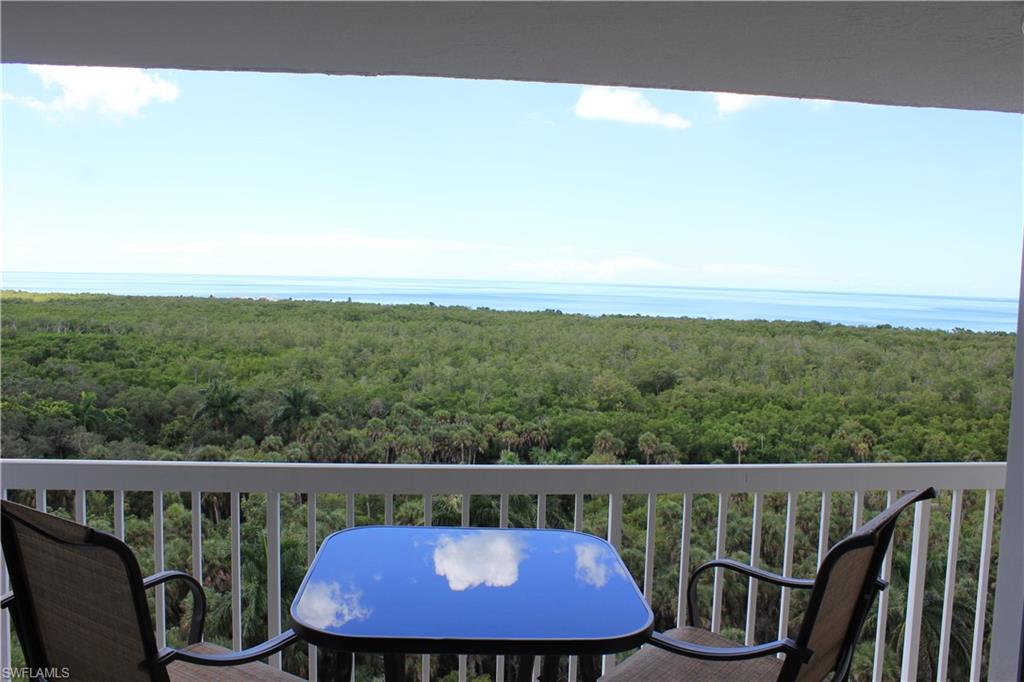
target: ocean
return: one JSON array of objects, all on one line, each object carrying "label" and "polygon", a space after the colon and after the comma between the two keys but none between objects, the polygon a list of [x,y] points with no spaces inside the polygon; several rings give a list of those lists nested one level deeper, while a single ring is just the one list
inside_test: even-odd
[{"label": "ocean", "polygon": [[752,319],[808,321],[868,326],[887,325],[901,327],[949,330],[959,328],[980,331],[1016,332],[1017,301],[1012,299],[934,296],[631,285],[319,277],[5,272],[2,276],[2,289],[34,292],[103,293],[122,295],[326,300],[392,304],[429,304],[524,311],[552,310],[596,316],[608,314],[748,320]]}]

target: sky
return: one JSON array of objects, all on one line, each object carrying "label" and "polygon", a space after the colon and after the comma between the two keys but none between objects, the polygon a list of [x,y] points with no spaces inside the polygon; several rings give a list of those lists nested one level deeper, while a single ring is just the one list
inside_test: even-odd
[{"label": "sky", "polygon": [[895,107],[726,94],[493,81],[7,65],[2,66],[2,267],[4,271],[287,275],[607,283],[947,295],[1017,298],[1020,278],[1022,234],[1022,117],[1017,114]]}]

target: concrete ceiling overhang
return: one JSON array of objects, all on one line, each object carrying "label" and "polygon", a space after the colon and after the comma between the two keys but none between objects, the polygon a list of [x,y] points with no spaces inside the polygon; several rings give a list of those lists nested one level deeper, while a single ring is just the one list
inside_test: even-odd
[{"label": "concrete ceiling overhang", "polygon": [[17,2],[2,3],[0,47],[3,62],[372,75],[392,74],[637,86],[674,89],[720,91],[904,105],[1024,112],[1024,2],[621,2],[617,3],[471,2]]}]

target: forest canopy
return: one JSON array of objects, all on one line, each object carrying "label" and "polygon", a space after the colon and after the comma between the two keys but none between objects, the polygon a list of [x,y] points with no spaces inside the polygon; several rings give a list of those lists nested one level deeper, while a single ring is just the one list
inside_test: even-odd
[{"label": "forest canopy", "polygon": [[667,463],[1005,460],[1015,338],[1012,334],[855,327],[813,323],[568,315],[553,311],[523,313],[435,306],[395,306],[334,302],[23,294],[6,292],[2,300],[4,457],[251,459],[333,462],[652,462]]}]

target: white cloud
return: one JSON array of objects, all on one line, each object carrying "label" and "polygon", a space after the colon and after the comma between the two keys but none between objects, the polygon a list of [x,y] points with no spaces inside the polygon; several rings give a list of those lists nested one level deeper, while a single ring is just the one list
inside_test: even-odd
[{"label": "white cloud", "polygon": [[751,107],[759,101],[767,98],[755,95],[734,93],[723,93],[713,93],[714,100],[715,99],[719,114],[733,113]]},{"label": "white cloud", "polygon": [[684,129],[690,127],[691,122],[678,114],[661,111],[641,93],[630,89],[601,86],[584,86],[575,105],[575,112],[578,117],[588,119],[600,119],[631,123],[655,125],[670,129]]},{"label": "white cloud", "polygon": [[805,99],[801,101],[807,104],[815,111],[820,111],[829,109],[837,102],[833,100],[821,99]]},{"label": "white cloud", "polygon": [[763,103],[774,101],[794,101],[808,105],[813,111],[820,111],[831,107],[835,102],[831,100],[819,99],[790,98],[762,95],[757,95],[721,92],[711,93],[715,100],[719,115],[724,115],[744,110]]},{"label": "white cloud", "polygon": [[373,612],[359,603],[363,593],[354,591],[344,592],[337,582],[329,582],[318,581],[309,583],[305,588],[296,609],[298,616],[306,623],[318,629],[338,628],[353,620],[363,620]]},{"label": "white cloud", "polygon": [[460,591],[484,585],[491,587],[509,587],[518,581],[518,567],[523,558],[522,543],[505,533],[483,532],[464,536],[457,540],[443,535],[433,553],[435,573],[446,578],[450,589]]},{"label": "white cloud", "polygon": [[622,566],[608,550],[594,543],[580,544],[574,546],[576,557],[575,566],[577,579],[587,584],[600,588],[604,586],[613,575],[624,575]]},{"label": "white cloud", "polygon": [[135,116],[146,106],[153,102],[172,102],[181,94],[178,87],[172,83],[138,68],[61,66],[49,65],[29,65],[28,70],[38,76],[46,88],[57,87],[61,93],[54,99],[45,101],[32,97],[4,93],[4,99],[20,102],[37,110],[53,114],[92,111],[110,115]]}]

